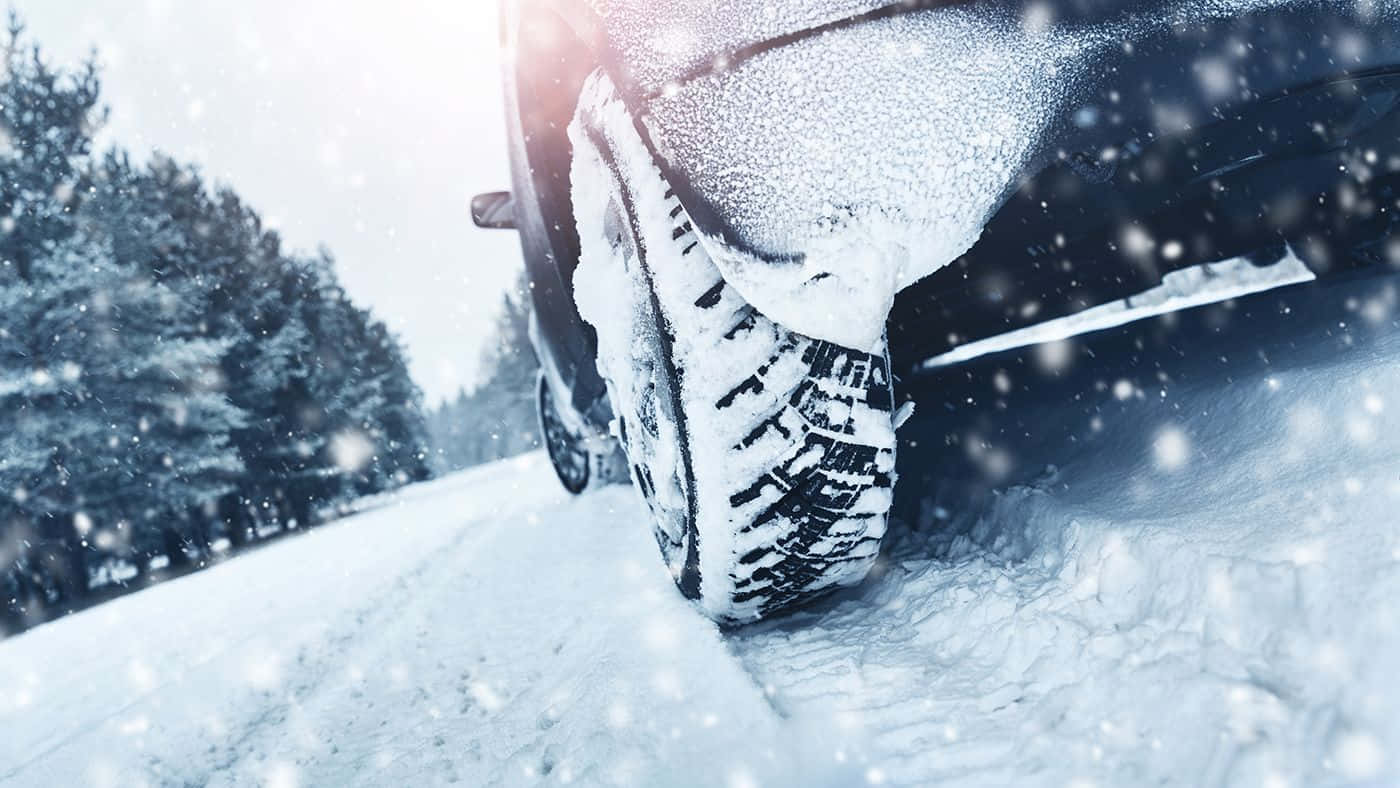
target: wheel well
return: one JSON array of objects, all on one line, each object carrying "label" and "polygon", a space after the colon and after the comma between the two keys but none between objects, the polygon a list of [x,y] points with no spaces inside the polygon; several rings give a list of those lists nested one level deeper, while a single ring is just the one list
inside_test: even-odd
[{"label": "wheel well", "polygon": [[600,57],[588,22],[579,18],[564,18],[554,7],[544,8],[542,3],[527,3],[521,10],[514,38],[514,51],[511,66],[526,169],[542,214],[559,275],[571,291],[573,271],[579,254],[579,242],[572,218],[571,181],[572,147],[567,134],[584,81],[599,65]]},{"label": "wheel well", "polygon": [[504,5],[503,34],[510,155],[522,250],[532,289],[533,313],[536,329],[531,335],[542,365],[551,371],[562,399],[580,414],[591,414],[605,398],[605,385],[595,369],[596,335],[578,314],[571,287],[580,249],[574,217],[571,190],[572,147],[567,134],[585,78],[602,62],[599,29],[582,3],[563,4],[550,0],[510,0]]}]

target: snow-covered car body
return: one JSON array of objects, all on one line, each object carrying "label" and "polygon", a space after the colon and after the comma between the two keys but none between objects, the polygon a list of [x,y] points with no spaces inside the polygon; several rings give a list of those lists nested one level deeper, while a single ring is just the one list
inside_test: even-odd
[{"label": "snow-covered car body", "polygon": [[[1361,133],[1391,135],[1395,94],[1389,70],[1400,63],[1400,1],[1322,2],[1315,0],[1130,0],[1058,3],[710,0],[697,2],[520,0],[505,5],[504,20],[516,211],[535,288],[537,335],[549,379],[572,396],[576,414],[595,425],[604,424],[603,386],[592,367],[593,339],[569,295],[578,242],[570,221],[568,124],[584,77],[598,67],[607,71],[725,278],[764,314],[802,333],[852,347],[872,347],[889,323],[897,359],[911,343],[926,358],[964,341],[1151,287],[1171,268],[1226,257],[1231,241],[1245,250],[1310,229],[1249,195],[1231,210],[1230,231],[1179,238],[1168,258],[1118,241],[1121,227],[1166,210],[1212,212],[1225,182],[1269,174],[1271,164],[1342,147]],[[1294,166],[1286,192],[1301,201],[1334,186],[1337,163],[1314,155],[1315,173]],[[1066,276],[1025,276],[1084,238],[1093,246]]]},{"label": "snow-covered car body", "polygon": [[859,583],[877,563],[894,499],[898,428],[913,411],[897,404],[899,376],[1167,311],[1311,280],[1330,270],[1400,262],[1400,0],[1082,0],[1066,3],[703,0],[699,2],[508,0],[504,15],[513,192],[484,195],[472,204],[478,224],[519,228],[534,295],[533,334],[543,369],[539,401],[547,451],[566,488],[579,492],[627,474],[649,509],[661,556],[682,593],[716,621],[745,624]]}]

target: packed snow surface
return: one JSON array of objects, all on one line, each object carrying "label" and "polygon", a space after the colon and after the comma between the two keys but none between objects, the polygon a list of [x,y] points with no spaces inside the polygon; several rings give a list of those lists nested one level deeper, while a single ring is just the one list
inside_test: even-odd
[{"label": "packed snow surface", "polygon": [[1400,335],[1395,278],[1286,290],[979,362],[904,383],[923,405],[904,431],[904,520],[892,525],[882,563],[868,582],[781,621],[724,633],[682,601],[660,560],[640,501],[624,487],[569,500],[540,456],[529,456],[410,489],[378,508],[0,642],[0,785],[577,785],[1128,784],[1304,784],[1400,780],[1400,433]]}]

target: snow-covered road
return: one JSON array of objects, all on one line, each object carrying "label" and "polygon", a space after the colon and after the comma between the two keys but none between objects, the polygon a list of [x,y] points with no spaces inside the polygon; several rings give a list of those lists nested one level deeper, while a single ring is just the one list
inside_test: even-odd
[{"label": "snow-covered road", "polygon": [[904,435],[903,522],[896,523],[877,575],[864,585],[782,621],[724,634],[686,607],[661,566],[640,506],[627,488],[567,500],[537,455],[415,487],[388,505],[0,643],[0,785],[678,784],[687,785],[1011,784],[1240,784],[1390,781],[1400,778],[1400,302],[1395,277],[1293,289],[1105,333],[1073,343],[1005,354],[903,383],[921,402]]}]

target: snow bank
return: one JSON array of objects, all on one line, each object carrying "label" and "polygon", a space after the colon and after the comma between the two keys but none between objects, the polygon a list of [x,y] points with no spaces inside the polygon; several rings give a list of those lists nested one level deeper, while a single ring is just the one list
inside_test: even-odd
[{"label": "snow bank", "polygon": [[[785,708],[826,716],[863,746],[854,748],[891,784],[1036,785],[1393,783],[1400,775],[1400,692],[1391,677],[1400,659],[1400,356],[1400,289],[1394,279],[1271,294],[1245,304],[1169,319],[1199,324],[1163,355],[1142,351],[1147,326],[1078,341],[1068,366],[1048,374],[1034,350],[926,380],[931,420],[909,437],[938,446],[905,473],[932,479],[913,529],[894,528],[882,576],[856,597],[755,634],[736,648]],[[969,494],[951,479],[969,465],[993,479],[990,492]]]}]

